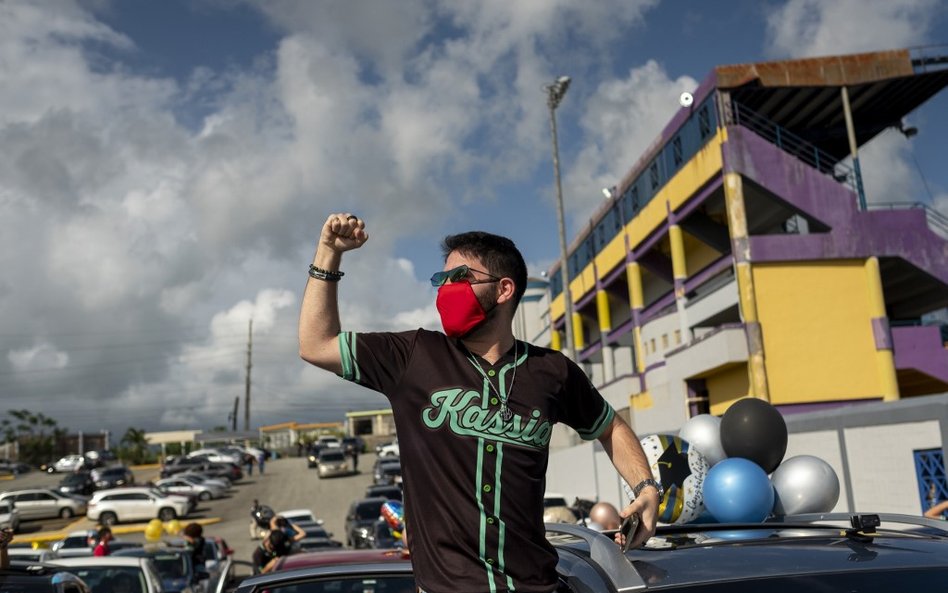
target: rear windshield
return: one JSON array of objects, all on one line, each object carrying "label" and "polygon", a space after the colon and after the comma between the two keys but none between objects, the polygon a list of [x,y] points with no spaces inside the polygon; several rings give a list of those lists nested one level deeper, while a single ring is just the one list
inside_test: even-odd
[{"label": "rear windshield", "polygon": [[128,591],[132,593],[147,593],[146,585],[144,579],[144,574],[140,569],[132,567],[70,567],[66,570],[82,579],[94,591]]},{"label": "rear windshield", "polygon": [[321,461],[327,461],[334,462],[346,460],[344,454],[341,452],[332,451],[334,452],[327,452],[321,453],[319,457]]}]

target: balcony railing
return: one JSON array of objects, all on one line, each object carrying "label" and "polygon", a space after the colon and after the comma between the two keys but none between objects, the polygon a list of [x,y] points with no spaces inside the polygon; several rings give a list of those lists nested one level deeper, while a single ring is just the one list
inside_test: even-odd
[{"label": "balcony railing", "polygon": [[795,134],[771,121],[743,105],[736,102],[732,104],[735,123],[751,130],[768,141],[812,167],[830,176],[836,181],[849,187],[853,192],[857,192],[854,172],[852,168]]},{"label": "balcony railing", "polygon": [[905,201],[903,202],[892,202],[868,204],[869,210],[891,210],[920,209],[924,211],[930,228],[944,238],[948,239],[948,217],[926,204],[918,202]]}]

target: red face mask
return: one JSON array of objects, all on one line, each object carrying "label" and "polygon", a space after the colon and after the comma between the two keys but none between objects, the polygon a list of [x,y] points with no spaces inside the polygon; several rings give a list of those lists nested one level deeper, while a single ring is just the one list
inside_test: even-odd
[{"label": "red face mask", "polygon": [[462,337],[486,319],[487,315],[474,293],[472,286],[467,282],[462,281],[443,285],[439,288],[436,301],[436,305],[441,317],[443,327],[446,335],[453,338]]}]

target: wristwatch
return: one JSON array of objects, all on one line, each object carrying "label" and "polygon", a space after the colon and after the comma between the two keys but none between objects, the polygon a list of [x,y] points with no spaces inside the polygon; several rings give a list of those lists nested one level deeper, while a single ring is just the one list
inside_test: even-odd
[{"label": "wristwatch", "polygon": [[657,491],[659,500],[662,500],[664,496],[664,490],[660,483],[653,479],[649,478],[641,481],[632,490],[633,496],[637,499],[642,489],[649,486],[653,487]]}]

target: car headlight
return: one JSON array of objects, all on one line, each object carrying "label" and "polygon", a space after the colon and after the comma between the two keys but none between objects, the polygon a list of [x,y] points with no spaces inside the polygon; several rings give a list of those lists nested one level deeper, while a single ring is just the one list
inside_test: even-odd
[{"label": "car headlight", "polygon": [[316,457],[311,455],[310,457],[309,455],[309,461],[316,461]]},{"label": "car headlight", "polygon": [[358,535],[362,537],[368,537],[370,534],[369,529],[364,527],[362,527],[357,530]]}]

